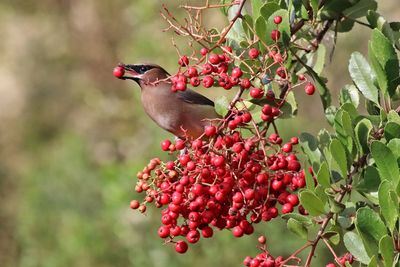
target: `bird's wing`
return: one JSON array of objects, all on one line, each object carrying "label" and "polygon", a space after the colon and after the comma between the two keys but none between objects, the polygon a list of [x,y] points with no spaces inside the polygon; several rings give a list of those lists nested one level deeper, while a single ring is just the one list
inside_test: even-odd
[{"label": "bird's wing", "polygon": [[209,99],[206,97],[192,90],[188,89],[184,91],[177,91],[176,93],[178,98],[184,101],[185,102],[192,104],[205,105],[214,106],[214,102]]}]

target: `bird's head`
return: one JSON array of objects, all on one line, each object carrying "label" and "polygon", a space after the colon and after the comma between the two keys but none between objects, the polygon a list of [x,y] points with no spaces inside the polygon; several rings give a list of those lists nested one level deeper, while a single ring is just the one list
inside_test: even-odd
[{"label": "bird's head", "polygon": [[140,85],[146,85],[155,84],[160,81],[168,78],[169,74],[161,67],[157,65],[153,64],[126,64],[122,65],[125,71],[125,75],[121,79],[130,79],[136,81]]}]

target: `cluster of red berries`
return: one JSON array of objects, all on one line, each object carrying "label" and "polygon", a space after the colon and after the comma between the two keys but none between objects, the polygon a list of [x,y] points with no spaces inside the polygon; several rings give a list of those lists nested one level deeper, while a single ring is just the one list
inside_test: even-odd
[{"label": "cluster of red berries", "polygon": [[[337,258],[337,262],[339,263],[341,267],[345,267],[347,263],[351,265],[354,261],[355,260],[353,255],[351,253],[347,252],[342,256]],[[337,266],[333,263],[330,263],[325,266],[327,267],[335,267]]]},{"label": "cluster of red berries", "polygon": [[281,267],[285,260],[282,256],[274,257],[267,251],[267,240],[265,236],[261,236],[257,239],[261,246],[259,247],[258,247],[262,252],[255,257],[246,256],[242,263],[246,266],[251,267]]},{"label": "cluster of red berries", "polygon": [[[176,251],[180,253],[187,252],[187,243],[197,243],[201,237],[206,238],[212,237],[215,229],[230,229],[235,237],[252,234],[254,230],[253,225],[262,221],[268,221],[278,216],[279,213],[290,213],[299,203],[299,197],[293,192],[305,186],[305,178],[299,162],[293,150],[293,146],[298,144],[298,137],[293,137],[289,143],[284,143],[281,137],[275,133],[263,138],[244,138],[239,131],[234,131],[227,127],[219,130],[225,133],[220,133],[214,125],[205,128],[204,139],[197,139],[190,141],[178,140],[174,143],[168,140],[162,141],[161,148],[165,151],[171,152],[180,150],[185,152],[180,154],[175,161],[162,162],[158,159],[152,159],[148,165],[138,175],[138,180],[135,190],[139,192],[146,192],[146,197],[142,203],[136,200],[131,201],[131,208],[145,212],[147,203],[155,203],[156,207],[163,208],[161,220],[162,224],[158,231],[159,236],[170,242],[174,242]],[[186,240],[175,241],[178,236],[184,237]]]}]

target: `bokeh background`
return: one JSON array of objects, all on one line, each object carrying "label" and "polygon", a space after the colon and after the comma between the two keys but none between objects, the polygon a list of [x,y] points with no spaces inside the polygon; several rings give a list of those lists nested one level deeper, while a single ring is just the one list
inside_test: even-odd
[{"label": "bokeh background", "polygon": [[[160,216],[158,210],[151,210],[144,216],[129,209],[130,199],[139,197],[134,193],[135,175],[152,157],[163,155],[159,147],[160,141],[171,136],[157,128],[145,115],[139,103],[139,90],[135,84],[118,80],[112,76],[112,68],[119,62],[157,62],[173,73],[177,67],[175,50],[171,44],[172,33],[161,32],[167,26],[160,16],[161,2],[154,0],[39,0],[1,0],[0,5],[0,266],[40,267],[135,266],[173,267],[178,266],[240,266],[245,255],[256,255],[256,236],[235,239],[228,231],[219,233],[212,240],[202,240],[183,256],[175,253],[172,247],[163,245],[157,234]],[[335,93],[348,81],[347,66],[350,51],[357,50],[366,53],[369,30],[361,27],[351,33],[340,35],[333,60],[327,63],[325,74],[329,80],[329,85]],[[328,127],[324,121],[318,96],[304,97],[301,89],[297,94],[299,98],[299,118],[280,123],[285,136],[292,136],[304,131],[315,133],[322,127]],[[267,235],[272,252],[285,256],[302,244],[277,221],[257,226],[256,231]],[[397,0],[382,0],[378,10],[390,20],[400,20],[400,6]],[[217,11],[206,18],[207,23],[221,28],[227,21]],[[183,15],[177,7],[182,1],[164,1],[177,16]],[[314,266],[321,266],[330,259],[326,251],[319,251],[322,261],[316,261]],[[201,91],[213,98],[222,92]],[[191,1],[198,4],[202,1]]]}]

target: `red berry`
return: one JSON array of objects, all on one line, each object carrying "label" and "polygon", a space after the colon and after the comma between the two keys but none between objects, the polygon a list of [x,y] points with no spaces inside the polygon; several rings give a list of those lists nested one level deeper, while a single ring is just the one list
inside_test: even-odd
[{"label": "red berry", "polygon": [[171,144],[171,141],[167,139],[165,140],[161,143],[161,147],[163,151],[168,151]]},{"label": "red berry", "polygon": [[272,108],[269,104],[265,104],[262,109],[262,113],[266,115],[271,115],[272,113]]},{"label": "red berry", "polygon": [[282,21],[282,17],[280,16],[275,16],[274,19],[274,23],[276,24],[280,24]]},{"label": "red berry", "polygon": [[299,142],[299,141],[298,137],[292,137],[290,140],[290,142],[294,145],[298,144]]},{"label": "red berry", "polygon": [[250,58],[252,59],[256,59],[259,55],[259,51],[255,48],[251,48],[248,53]]},{"label": "red berry", "polygon": [[305,78],[304,74],[299,74],[298,77],[299,80],[301,81],[305,80]]},{"label": "red berry", "polygon": [[178,81],[174,86],[176,90],[183,91],[187,90],[186,89],[186,83],[182,81]]},{"label": "red berry", "polygon": [[204,238],[209,238],[213,236],[213,229],[211,227],[207,226],[202,229],[202,234]]},{"label": "red berry", "polygon": [[161,226],[158,230],[158,234],[161,238],[165,238],[169,236],[170,234],[170,227],[163,225],[165,226]]},{"label": "red berry", "polygon": [[216,54],[210,54],[209,57],[209,61],[210,63],[215,65],[219,63],[220,63],[220,57]]},{"label": "red berry", "polygon": [[203,47],[203,48],[200,49],[200,54],[204,56],[208,53],[208,49]]},{"label": "red berry", "polygon": [[187,251],[188,247],[187,243],[184,241],[179,241],[175,244],[175,248],[176,252],[183,254],[184,253]]},{"label": "red berry", "polygon": [[194,67],[190,67],[187,71],[188,78],[189,77],[196,77],[198,76],[198,72],[196,68]]},{"label": "red berry", "polygon": [[335,267],[337,266],[333,263],[330,263],[325,266],[326,267]]},{"label": "red berry", "polygon": [[125,72],[124,68],[122,66],[118,66],[114,68],[113,71],[113,75],[118,78],[122,78],[124,76]]},{"label": "red berry", "polygon": [[282,151],[286,153],[288,153],[292,151],[292,145],[291,143],[287,143],[282,146]]},{"label": "red berry", "polygon": [[247,112],[245,114],[244,112],[241,116],[243,122],[246,123],[250,122],[252,118],[251,114]]},{"label": "red berry", "polygon": [[202,83],[205,88],[209,88],[213,86],[214,82],[214,79],[210,76],[205,76],[203,79]]},{"label": "red berry", "polygon": [[214,126],[207,126],[206,125],[205,130],[204,132],[206,136],[210,137],[215,135],[217,131],[216,127]]},{"label": "red berry", "polygon": [[315,87],[312,83],[308,83],[305,87],[305,90],[306,94],[311,95],[313,95],[315,91]]},{"label": "red berry", "polygon": [[293,210],[293,205],[290,203],[285,203],[282,207],[282,213],[284,214],[291,213]]},{"label": "red berry", "polygon": [[139,208],[140,204],[138,200],[132,200],[130,203],[130,208],[135,209]]},{"label": "red berry", "polygon": [[289,203],[293,205],[293,206],[297,206],[299,203],[299,199],[297,195],[291,194],[287,196],[286,199],[288,202]]},{"label": "red berry", "polygon": [[189,58],[185,55],[184,55],[179,59],[178,64],[182,66],[186,66],[189,65]]},{"label": "red berry", "polygon": [[280,37],[280,31],[278,30],[272,30],[271,32],[271,36],[272,40],[277,41]]},{"label": "red berry", "polygon": [[250,96],[253,98],[257,98],[257,99],[262,97],[264,92],[259,88],[252,88],[250,91]]},{"label": "red berry", "polygon": [[232,232],[235,237],[239,237],[243,236],[244,233],[243,229],[239,226],[235,226],[232,231]]},{"label": "red berry", "polygon": [[209,63],[205,63],[202,67],[202,74],[206,74],[204,75],[211,74],[213,71],[213,66],[210,64]]},{"label": "red berry", "polygon": [[242,88],[247,89],[251,87],[251,84],[249,79],[245,78],[246,79],[242,79],[240,85]]},{"label": "red berry", "polygon": [[232,77],[239,78],[243,75],[243,73],[241,69],[237,67],[233,69],[232,72]]},{"label": "red berry", "polygon": [[190,80],[190,84],[195,87],[199,86],[200,85],[200,81],[199,77],[192,77]]}]

